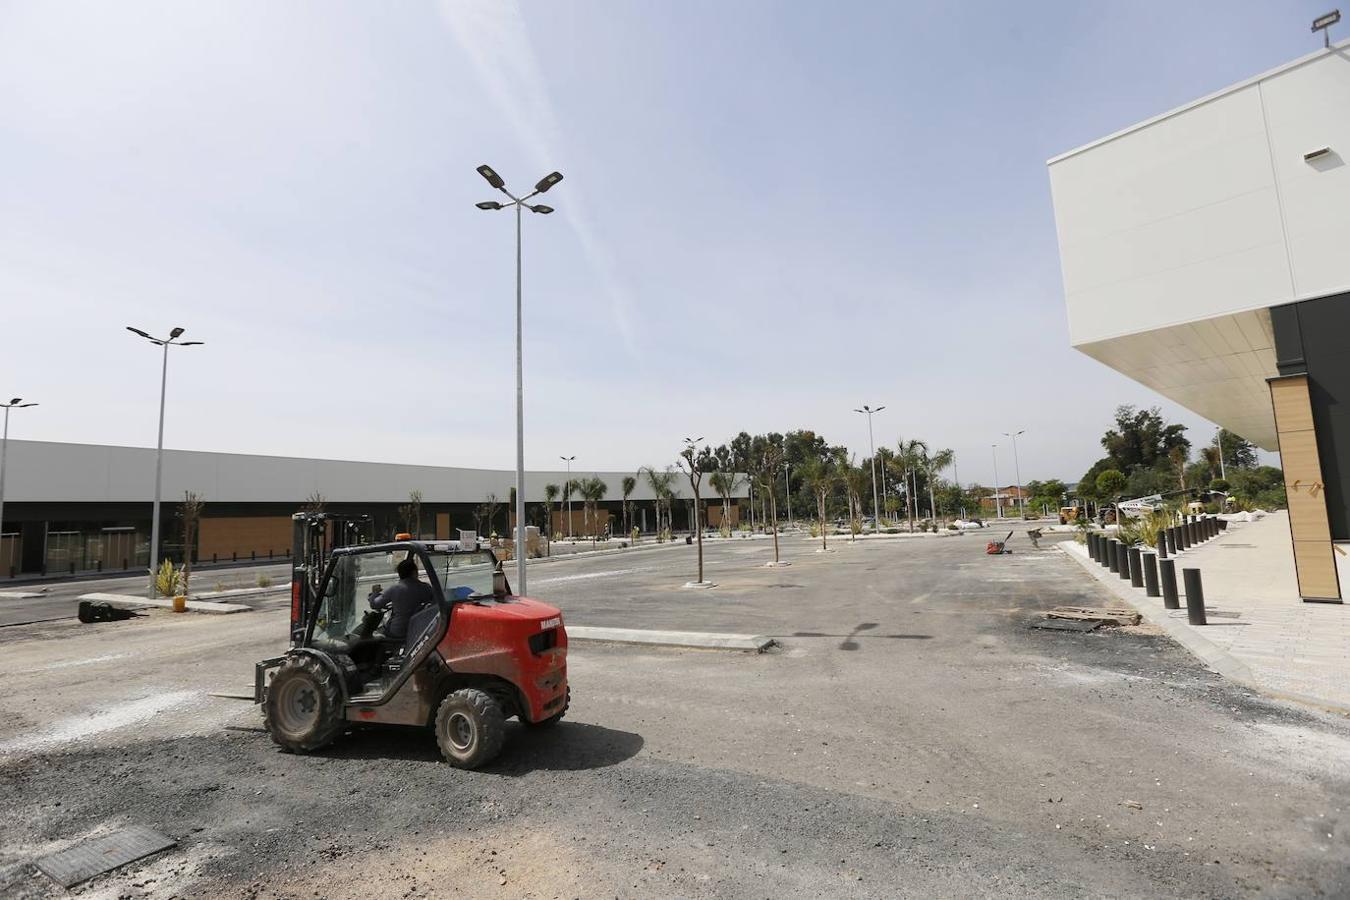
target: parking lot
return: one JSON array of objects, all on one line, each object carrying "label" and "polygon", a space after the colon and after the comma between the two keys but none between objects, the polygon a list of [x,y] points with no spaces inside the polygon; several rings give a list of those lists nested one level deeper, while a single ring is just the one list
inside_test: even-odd
[{"label": "parking lot", "polygon": [[575,642],[570,651],[573,709],[557,731],[532,734],[513,724],[502,756],[486,769],[468,773],[443,764],[430,734],[406,730],[354,732],[312,757],[281,754],[266,737],[253,704],[224,696],[249,690],[253,662],[286,646],[284,597],[256,603],[253,612],[221,617],[156,613],[128,622],[83,626],[67,620],[0,629],[0,668],[6,680],[0,729],[0,895],[42,897],[62,894],[28,865],[32,859],[119,824],[146,824],[180,840],[178,848],[94,880],[74,892],[94,896],[952,896],[1339,896],[1348,892],[1346,803],[1350,800],[1350,729],[1343,720],[1267,700],[1226,684],[1162,636],[1141,628],[1074,634],[1030,630],[1033,614],[1056,605],[1105,603],[1094,583],[1047,541],[1036,551],[1018,534],[1010,556],[985,556],[983,534],[860,540],[783,540],[784,567],[767,568],[772,547],[764,539],[711,542],[706,549],[709,590],[691,590],[695,549],[681,544],[551,561],[531,567],[530,593],[562,608],[569,624],[770,635],[781,645],[763,654]]}]

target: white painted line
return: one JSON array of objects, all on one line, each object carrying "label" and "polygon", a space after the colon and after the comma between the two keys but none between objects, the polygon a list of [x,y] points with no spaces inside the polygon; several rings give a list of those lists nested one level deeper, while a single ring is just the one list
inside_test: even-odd
[{"label": "white painted line", "polygon": [[771,638],[759,635],[670,631],[580,626],[567,626],[566,630],[569,641],[594,641],[657,645],[710,649],[723,649],[762,652],[777,643]]},{"label": "white painted line", "polygon": [[38,671],[47,671],[102,663],[130,657],[131,653],[118,653],[84,659],[63,661],[41,667]]},{"label": "white painted line", "polygon": [[38,734],[20,736],[0,744],[0,753],[21,752],[74,742],[103,733],[143,722],[167,710],[187,703],[199,694],[195,691],[180,691],[159,694],[137,700],[122,703],[85,717],[74,717],[59,721],[45,731]]},{"label": "white painted line", "polygon": [[655,569],[637,568],[625,569],[590,573],[580,573],[533,580],[535,584],[547,584],[622,576],[644,571],[656,571]]}]

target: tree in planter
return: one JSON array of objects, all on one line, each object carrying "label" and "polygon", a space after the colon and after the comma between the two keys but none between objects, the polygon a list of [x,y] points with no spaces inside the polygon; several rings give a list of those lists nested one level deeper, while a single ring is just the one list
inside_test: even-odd
[{"label": "tree in planter", "polygon": [[545,487],[546,509],[548,520],[547,531],[549,536],[552,540],[552,515],[554,504],[559,498],[561,491],[561,487],[556,484],[547,484]]},{"label": "tree in planter", "polygon": [[185,491],[184,500],[180,506],[179,515],[182,522],[183,536],[183,562],[181,582],[183,595],[188,595],[192,559],[194,552],[194,540],[205,502],[200,495],[190,491]]},{"label": "tree in planter", "polygon": [[705,473],[715,471],[716,461],[710,448],[705,445],[700,451],[696,445],[699,439],[685,438],[685,447],[679,455],[682,467],[689,480],[694,496],[694,519],[693,526],[697,538],[698,576],[696,584],[705,584],[703,562],[702,529],[698,521],[701,482]]},{"label": "tree in planter", "polygon": [[630,520],[630,496],[636,488],[637,480],[634,476],[624,476],[621,481],[622,501],[622,505],[624,525],[624,534],[629,533],[632,527]]},{"label": "tree in planter", "polygon": [[828,502],[837,482],[837,475],[830,455],[822,455],[808,459],[799,468],[802,482],[815,498],[823,551],[828,549],[826,520]]}]

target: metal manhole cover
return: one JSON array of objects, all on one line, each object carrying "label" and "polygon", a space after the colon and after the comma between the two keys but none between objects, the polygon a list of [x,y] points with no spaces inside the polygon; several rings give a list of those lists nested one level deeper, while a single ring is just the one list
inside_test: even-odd
[{"label": "metal manhole cover", "polygon": [[145,826],[134,826],[80,844],[74,847],[37,860],[36,865],[48,877],[67,888],[136,860],[175,846],[177,842]]},{"label": "metal manhole cover", "polygon": [[1029,624],[1030,629],[1068,631],[1081,633],[1093,631],[1101,626],[1103,622],[1096,620],[1049,619],[1034,619]]}]

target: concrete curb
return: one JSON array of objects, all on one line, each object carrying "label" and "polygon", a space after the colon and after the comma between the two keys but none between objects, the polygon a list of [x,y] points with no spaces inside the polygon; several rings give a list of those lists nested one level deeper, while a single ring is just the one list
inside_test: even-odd
[{"label": "concrete curb", "polygon": [[[95,592],[82,595],[75,599],[106,603],[125,608],[161,608],[172,609],[173,604],[171,599],[156,598],[152,599],[129,595]],[[252,610],[247,605],[202,601],[187,600],[186,605],[187,611],[211,614],[230,614]]]},{"label": "concrete curb", "polygon": [[566,626],[569,641],[587,641],[655,645],[706,649],[763,652],[777,643],[774,639],[760,635],[667,631],[580,626]]}]

